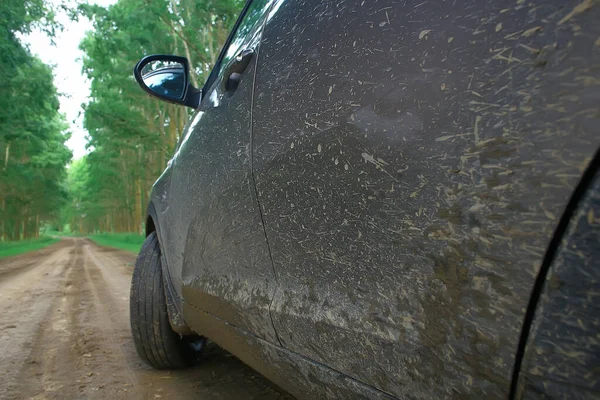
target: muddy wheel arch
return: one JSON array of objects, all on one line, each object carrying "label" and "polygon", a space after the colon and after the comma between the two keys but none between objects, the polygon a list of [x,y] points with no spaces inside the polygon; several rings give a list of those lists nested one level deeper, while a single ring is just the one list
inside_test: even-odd
[{"label": "muddy wheel arch", "polygon": [[598,152],[584,175],[573,196],[550,245],[534,289],[525,320],[523,333],[516,360],[511,393],[511,398],[524,399],[551,398],[598,398],[600,394],[600,343],[597,339],[600,334],[600,303],[596,298],[600,288],[600,156]]},{"label": "muddy wheel arch", "polygon": [[154,205],[151,201],[148,206],[146,226],[146,236],[150,235],[152,232],[156,232],[157,237],[161,251],[161,257],[162,273],[165,291],[165,295],[167,303],[167,309],[171,326],[174,331],[182,335],[194,334],[185,321],[181,310],[183,301],[177,294],[173,286],[169,269],[167,265],[167,260],[164,254],[162,243],[162,238],[158,221],[157,213]]}]

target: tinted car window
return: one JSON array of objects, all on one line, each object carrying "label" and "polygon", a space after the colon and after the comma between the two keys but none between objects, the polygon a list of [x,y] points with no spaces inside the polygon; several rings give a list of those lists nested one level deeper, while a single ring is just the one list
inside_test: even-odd
[{"label": "tinted car window", "polygon": [[238,54],[243,49],[243,45],[246,41],[246,37],[252,30],[256,24],[261,18],[272,2],[272,0],[254,0],[250,5],[247,12],[234,35],[219,65],[219,71],[218,75],[220,76],[230,60]]}]

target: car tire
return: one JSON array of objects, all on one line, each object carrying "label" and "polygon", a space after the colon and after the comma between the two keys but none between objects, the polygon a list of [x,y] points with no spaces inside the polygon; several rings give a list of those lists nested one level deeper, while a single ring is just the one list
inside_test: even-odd
[{"label": "car tire", "polygon": [[133,339],[137,352],[141,358],[154,368],[161,369],[175,369],[188,367],[194,365],[199,361],[205,342],[205,338],[198,336],[181,336],[172,329],[169,321],[162,272],[160,247],[155,232],[152,232],[146,239],[136,260],[133,273],[130,297],[130,322]]}]

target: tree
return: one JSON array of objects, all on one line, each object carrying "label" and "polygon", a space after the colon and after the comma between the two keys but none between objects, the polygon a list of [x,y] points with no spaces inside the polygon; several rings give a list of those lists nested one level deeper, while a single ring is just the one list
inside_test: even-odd
[{"label": "tree", "polygon": [[80,7],[80,12],[94,21],[94,31],[89,33],[80,46],[84,52],[84,71],[91,81],[91,100],[85,107],[84,125],[90,136],[89,147],[91,151],[85,161],[86,185],[89,192],[88,202],[78,203],[90,208],[78,215],[80,222],[72,221],[73,226],[81,227],[84,233],[98,230],[112,232],[141,232],[144,223],[143,219],[151,185],[160,174],[174,151],[181,133],[189,117],[187,109],[152,99],[139,88],[132,75],[132,68],[142,56],[155,53],[185,55],[190,61],[193,82],[200,85],[207,76],[243,4],[241,0],[121,0],[108,8],[86,5]]},{"label": "tree", "polygon": [[64,144],[68,137],[67,126],[58,111],[59,103],[51,69],[31,54],[17,39],[17,33],[26,33],[37,24],[52,34],[54,27],[52,13],[42,0],[11,0],[0,3],[0,13],[2,25],[0,32],[0,90],[0,172],[0,238],[14,240],[38,236],[41,221],[54,218],[66,196],[62,183],[65,175],[65,165],[71,159],[71,154]]}]

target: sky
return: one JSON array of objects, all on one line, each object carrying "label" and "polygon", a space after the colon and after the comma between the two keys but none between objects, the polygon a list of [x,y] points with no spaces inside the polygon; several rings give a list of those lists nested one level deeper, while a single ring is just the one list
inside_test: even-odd
[{"label": "sky", "polygon": [[[83,55],[78,47],[80,42],[84,37],[86,31],[94,29],[91,21],[85,18],[80,17],[78,22],[70,21],[65,12],[61,11],[57,16],[57,20],[63,25],[64,30],[58,33],[52,46],[50,39],[43,32],[35,31],[22,38],[23,43],[28,46],[31,52],[36,55],[45,63],[52,66],[54,71],[54,83],[60,94],[60,112],[65,115],[67,121],[70,125],[71,137],[66,144],[73,152],[73,158],[77,159],[86,154],[85,146],[87,142],[86,137],[87,133],[83,127],[83,112],[81,104],[86,102],[89,95],[89,82],[82,72],[82,65],[81,60]],[[88,0],[88,3],[106,6],[114,4],[117,0]],[[75,7],[77,1],[51,0],[49,2],[57,5],[63,3]]]}]

